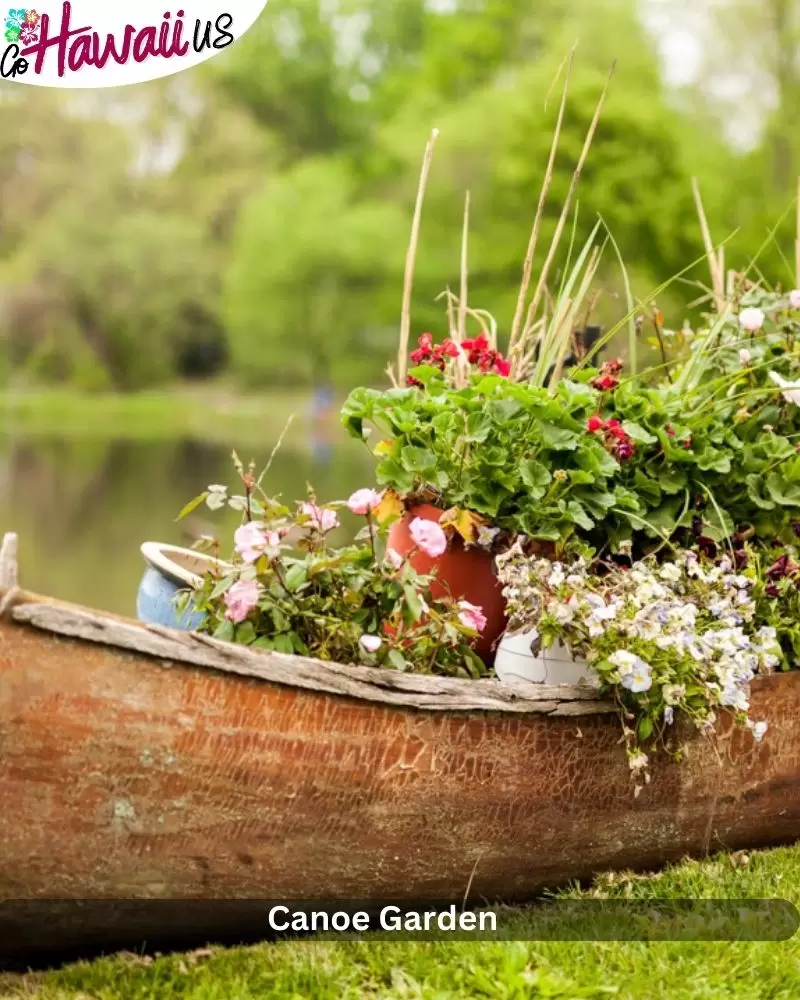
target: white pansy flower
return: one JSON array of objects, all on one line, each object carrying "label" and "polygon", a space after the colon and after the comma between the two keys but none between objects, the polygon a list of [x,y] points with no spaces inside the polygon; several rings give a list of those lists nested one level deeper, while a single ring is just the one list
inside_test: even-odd
[{"label": "white pansy flower", "polygon": [[731,708],[737,711],[746,712],[749,708],[749,701],[746,691],[741,687],[734,684],[729,684],[724,687],[720,697],[720,703],[724,706]]},{"label": "white pansy flower", "polygon": [[[720,705],[742,717],[749,710],[749,684],[754,677],[779,662],[774,629],[754,638],[748,634],[755,611],[751,579],[735,571],[732,560],[725,557],[716,565],[688,551],[677,552],[671,562],[660,564],[649,556],[625,571],[610,567],[608,573],[596,575],[585,563],[552,563],[545,559],[529,559],[520,550],[513,559],[498,560],[507,599],[514,601],[509,610],[515,627],[527,631],[543,619],[545,636],[563,640],[596,666],[606,661],[600,669],[608,681],[637,696],[652,690],[658,675],[666,725],[674,724],[676,708],[686,703],[686,689],[676,680],[687,675],[701,688],[694,715],[700,725],[714,726],[713,707]],[[559,597],[566,582],[570,600]],[[637,644],[635,653],[625,643]],[[644,705],[647,698],[635,699]]]},{"label": "white pansy flower", "polygon": [[500,529],[481,525],[478,530],[478,545],[486,548],[490,548],[494,540]]},{"label": "white pansy flower", "polygon": [[652,685],[652,667],[640,657],[625,650],[618,650],[609,656],[609,661],[619,669],[622,686],[635,693],[641,693],[649,689]]},{"label": "white pansy flower", "polygon": [[640,658],[626,650],[618,650],[611,654],[608,658],[611,663],[622,671],[631,671],[637,664]]},{"label": "white pansy flower", "polygon": [[575,617],[575,608],[568,603],[561,602],[555,605],[552,611],[553,616],[558,623],[564,625],[573,621]]},{"label": "white pansy flower", "polygon": [[634,623],[631,632],[641,638],[647,640],[656,640],[660,637],[662,630],[661,624],[657,621],[649,620],[639,623]]},{"label": "white pansy flower", "polygon": [[660,575],[662,579],[672,582],[679,582],[682,576],[680,568],[673,563],[666,563],[661,567],[659,575]]},{"label": "white pansy flower", "polygon": [[595,608],[604,607],[606,602],[599,594],[589,591],[584,596],[585,601],[590,607]]},{"label": "white pansy flower", "polygon": [[669,706],[677,706],[685,696],[686,690],[684,685],[669,684],[662,687],[662,696],[665,702]]},{"label": "white pansy flower", "polygon": [[621,681],[622,686],[634,693],[644,693],[652,687],[652,676],[650,666],[642,660],[640,665],[632,671],[623,675]]}]

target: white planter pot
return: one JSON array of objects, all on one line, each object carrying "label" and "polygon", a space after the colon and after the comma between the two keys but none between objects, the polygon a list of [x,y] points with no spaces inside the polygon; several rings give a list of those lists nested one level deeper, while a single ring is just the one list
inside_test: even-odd
[{"label": "white planter pot", "polygon": [[558,642],[549,649],[542,649],[537,656],[530,649],[535,633],[529,632],[511,636],[505,635],[499,644],[494,665],[498,678],[502,681],[524,681],[529,683],[574,685],[585,684],[595,687],[599,686],[597,676],[583,659],[573,659],[568,649]]}]

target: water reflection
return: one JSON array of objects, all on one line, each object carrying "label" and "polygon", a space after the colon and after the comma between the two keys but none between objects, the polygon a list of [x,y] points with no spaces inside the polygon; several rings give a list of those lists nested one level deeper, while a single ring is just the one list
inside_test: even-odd
[{"label": "water reflection", "polygon": [[[184,522],[174,522],[184,504],[211,482],[234,483],[230,448],[185,439],[163,442],[77,440],[0,437],[0,530],[16,530],[20,536],[20,581],[27,589],[127,615],[133,615],[136,590],[143,568],[138,545],[149,539],[187,545],[203,533],[219,534],[227,516],[232,527],[236,516],[213,514],[203,507]],[[371,464],[368,454],[351,441],[316,433],[308,450],[292,450],[285,446],[276,456],[264,487],[288,501],[303,497],[310,482],[322,500],[344,498],[370,476]],[[267,455],[254,455],[257,462]]]}]

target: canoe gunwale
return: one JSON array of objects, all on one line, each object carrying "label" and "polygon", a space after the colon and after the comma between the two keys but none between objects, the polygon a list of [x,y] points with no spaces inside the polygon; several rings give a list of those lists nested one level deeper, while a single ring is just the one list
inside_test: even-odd
[{"label": "canoe gunwale", "polygon": [[179,665],[209,669],[281,685],[404,708],[459,712],[497,712],[516,715],[583,716],[613,713],[612,703],[598,699],[597,692],[591,688],[562,685],[511,684],[493,679],[472,680],[396,672],[392,670],[319,661],[312,658],[251,649],[195,632],[185,632],[143,623],[17,590],[7,616],[16,624],[78,640],[96,643],[161,660],[165,667]]}]

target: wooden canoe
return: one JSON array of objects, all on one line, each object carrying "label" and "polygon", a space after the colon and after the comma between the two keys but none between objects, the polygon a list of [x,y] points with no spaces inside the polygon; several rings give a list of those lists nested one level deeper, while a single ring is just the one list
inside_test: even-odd
[{"label": "wooden canoe", "polygon": [[770,723],[763,743],[723,722],[717,744],[687,729],[688,758],[680,764],[654,758],[651,783],[635,796],[617,719],[591,690],[416,676],[249,650],[194,634],[153,627],[27,593],[17,588],[7,566],[0,613],[0,900],[379,900],[527,900],[544,888],[612,869],[657,867],[686,855],[788,842],[800,838],[800,674],[773,675],[753,683],[753,717]]}]

